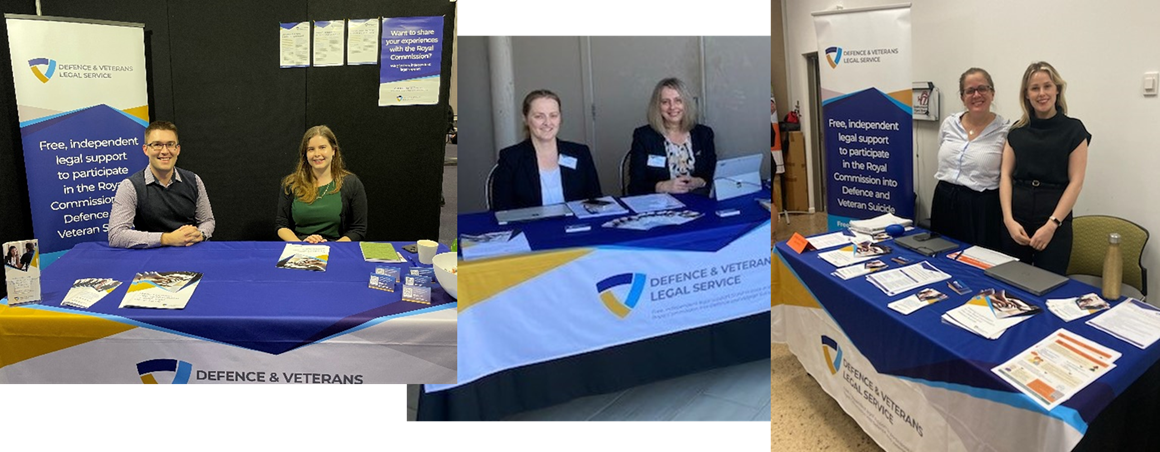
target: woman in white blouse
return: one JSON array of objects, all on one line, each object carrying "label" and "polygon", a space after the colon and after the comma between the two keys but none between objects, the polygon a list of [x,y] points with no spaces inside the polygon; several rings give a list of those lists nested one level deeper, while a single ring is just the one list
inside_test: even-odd
[{"label": "woman in white blouse", "polygon": [[990,110],[994,97],[994,84],[989,73],[981,68],[970,68],[959,77],[959,93],[966,110],[949,116],[943,122],[940,130],[939,165],[935,177],[939,181],[935,189],[931,210],[931,230],[971,244],[997,250],[1001,247],[1003,220],[998,193],[1003,146],[1010,126],[1008,121]]}]

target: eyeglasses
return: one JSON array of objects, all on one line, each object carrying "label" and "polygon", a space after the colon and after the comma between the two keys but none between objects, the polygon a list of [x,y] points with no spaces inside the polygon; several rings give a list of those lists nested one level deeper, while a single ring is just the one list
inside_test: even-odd
[{"label": "eyeglasses", "polygon": [[980,85],[976,87],[966,88],[960,92],[965,96],[971,96],[978,92],[984,94],[991,92],[993,89],[993,87],[986,85]]},{"label": "eyeglasses", "polygon": [[156,151],[161,151],[162,149],[175,150],[180,144],[176,142],[168,142],[164,143],[160,142],[148,143],[147,145],[151,150]]}]

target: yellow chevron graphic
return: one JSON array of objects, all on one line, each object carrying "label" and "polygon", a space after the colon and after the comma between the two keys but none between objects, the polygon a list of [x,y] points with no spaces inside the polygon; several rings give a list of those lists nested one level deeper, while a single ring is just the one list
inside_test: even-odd
[{"label": "yellow chevron graphic", "polygon": [[458,270],[458,312],[462,312],[479,303],[488,299],[501,292],[568,263],[590,253],[592,249],[569,249],[564,250],[489,259],[481,261],[460,263]]},{"label": "yellow chevron graphic", "polygon": [[0,368],[13,364],[130,330],[136,327],[109,320],[87,315],[43,310],[30,307],[13,307],[6,305],[0,305]]}]

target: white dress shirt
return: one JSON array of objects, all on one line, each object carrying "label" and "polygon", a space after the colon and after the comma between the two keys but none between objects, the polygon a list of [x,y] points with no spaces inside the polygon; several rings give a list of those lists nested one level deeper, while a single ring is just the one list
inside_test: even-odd
[{"label": "white dress shirt", "polygon": [[997,113],[992,122],[985,127],[978,137],[973,140],[968,140],[968,134],[961,122],[961,117],[967,112],[961,112],[948,116],[943,122],[939,133],[938,169],[935,175],[936,179],[963,186],[979,192],[996,189],[999,185],[1003,147],[1011,124]]}]

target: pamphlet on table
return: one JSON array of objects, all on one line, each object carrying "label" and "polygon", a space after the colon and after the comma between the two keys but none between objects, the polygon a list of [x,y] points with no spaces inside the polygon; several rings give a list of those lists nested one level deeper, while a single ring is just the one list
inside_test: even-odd
[{"label": "pamphlet on table", "polygon": [[1046,303],[1048,310],[1066,322],[1074,320],[1102,310],[1108,309],[1110,305],[1095,293],[1090,293],[1079,297],[1063,299],[1047,299]]},{"label": "pamphlet on table", "polygon": [[364,241],[359,243],[362,254],[365,262],[402,263],[408,262],[404,257],[397,252],[392,243],[368,242]]},{"label": "pamphlet on table", "polygon": [[890,303],[888,307],[905,315],[907,315],[921,308],[937,302],[946,299],[946,295],[932,288],[926,288],[918,292],[918,293]]},{"label": "pamphlet on table", "polygon": [[568,208],[572,211],[577,219],[584,219],[626,214],[630,212],[618,203],[611,195],[599,198],[573,201],[567,203]]},{"label": "pamphlet on table", "polygon": [[1145,349],[1160,339],[1160,309],[1136,299],[1128,298],[1106,312],[1085,322],[1094,327],[1141,349]]},{"label": "pamphlet on table", "polygon": [[992,369],[994,373],[1036,402],[1046,410],[1050,410],[1067,400],[1113,368],[1121,353],[1091,341],[1072,332],[1060,329],[1006,362]]},{"label": "pamphlet on table", "polygon": [[100,300],[106,295],[110,293],[122,283],[119,281],[107,278],[84,278],[76,280],[61,302],[61,306],[66,306],[87,309]]},{"label": "pamphlet on table", "polygon": [[17,305],[41,301],[41,296],[39,249],[37,239],[18,241],[8,242],[3,244],[5,278],[9,305]]},{"label": "pamphlet on table", "polygon": [[994,340],[1001,336],[1005,330],[1029,318],[1041,310],[1038,306],[1031,305],[1007,293],[1003,290],[984,289],[964,304],[945,313],[942,317],[943,322],[962,328],[985,338]]},{"label": "pamphlet on table", "polygon": [[818,235],[808,238],[808,242],[817,249],[820,250],[842,245],[847,245],[851,243],[852,236],[846,235],[844,232],[840,231],[831,233]]},{"label": "pamphlet on table", "polygon": [[202,273],[183,271],[175,272],[151,272],[137,273],[119,307],[124,308],[128,307],[162,309],[184,309],[202,278]]},{"label": "pamphlet on table", "polygon": [[837,267],[846,267],[850,265],[872,259],[874,255],[855,255],[855,245],[850,245],[842,248],[819,253],[818,257]]},{"label": "pamphlet on table", "polygon": [[315,271],[325,271],[327,264],[329,252],[329,246],[325,245],[312,245],[286,244],[277,264],[277,268],[297,269]]},{"label": "pamphlet on table", "polygon": [[882,260],[873,260],[871,261],[853,265],[839,269],[831,274],[840,278],[840,279],[847,280],[857,276],[861,276],[884,269],[888,266]]},{"label": "pamphlet on table", "polygon": [[526,235],[519,230],[507,230],[475,235],[462,234],[460,242],[461,252],[465,261],[513,254],[526,253],[531,251]]},{"label": "pamphlet on table", "polygon": [[932,265],[929,261],[923,261],[915,264],[870,275],[866,277],[870,282],[888,295],[893,296],[943,280],[950,279],[950,276]]},{"label": "pamphlet on table", "polygon": [[684,204],[668,193],[660,193],[656,194],[650,194],[620,198],[622,202],[635,213],[644,213],[665,210],[685,208]]},{"label": "pamphlet on table", "polygon": [[694,220],[703,216],[701,213],[689,210],[675,211],[657,211],[622,217],[606,222],[602,226],[608,228],[613,228],[646,231],[658,227],[665,226],[680,225]]}]

